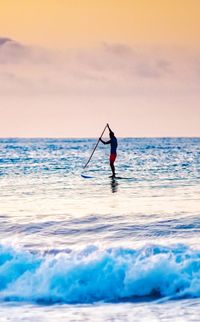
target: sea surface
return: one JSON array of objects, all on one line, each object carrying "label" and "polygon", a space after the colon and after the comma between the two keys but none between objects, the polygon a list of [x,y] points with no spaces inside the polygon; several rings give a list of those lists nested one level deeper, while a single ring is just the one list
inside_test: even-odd
[{"label": "sea surface", "polygon": [[108,178],[111,174],[109,167],[109,147],[99,144],[88,167],[83,172],[83,166],[87,162],[97,139],[42,139],[0,139],[0,322],[16,322],[29,321],[34,322],[93,321],[181,321],[200,321],[200,138],[120,138],[116,163],[117,179]]}]

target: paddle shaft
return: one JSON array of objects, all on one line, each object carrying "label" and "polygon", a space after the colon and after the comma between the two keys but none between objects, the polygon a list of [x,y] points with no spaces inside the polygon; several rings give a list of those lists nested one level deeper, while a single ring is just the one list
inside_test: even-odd
[{"label": "paddle shaft", "polygon": [[101,139],[108,125],[106,125],[102,133],[95,146],[92,152],[90,157],[87,162],[83,168],[85,169],[89,163],[98,145],[100,140],[100,137]]}]

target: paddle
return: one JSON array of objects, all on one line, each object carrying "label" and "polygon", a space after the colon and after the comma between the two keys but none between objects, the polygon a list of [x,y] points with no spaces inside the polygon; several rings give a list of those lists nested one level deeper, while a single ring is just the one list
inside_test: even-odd
[{"label": "paddle", "polygon": [[83,169],[85,169],[89,163],[98,145],[100,140],[102,137],[108,125],[107,123],[102,133],[95,146],[92,152],[90,157],[87,162],[84,166]]}]

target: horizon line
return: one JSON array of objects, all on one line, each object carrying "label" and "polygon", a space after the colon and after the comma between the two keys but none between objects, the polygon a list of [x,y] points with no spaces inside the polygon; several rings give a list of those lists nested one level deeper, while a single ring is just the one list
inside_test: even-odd
[{"label": "horizon line", "polygon": [[[31,137],[31,136],[26,137],[20,136],[12,136],[6,137],[8,136],[2,137],[0,135],[0,139],[98,139],[98,137],[84,137],[80,136],[79,138],[78,136],[66,137],[68,136],[64,137],[60,136],[56,137],[52,136],[42,136],[34,137],[36,136]],[[195,138],[199,139],[200,137],[200,136],[117,136],[118,139],[139,138],[146,138],[144,139],[153,138],[159,138],[157,139],[166,138]]]}]

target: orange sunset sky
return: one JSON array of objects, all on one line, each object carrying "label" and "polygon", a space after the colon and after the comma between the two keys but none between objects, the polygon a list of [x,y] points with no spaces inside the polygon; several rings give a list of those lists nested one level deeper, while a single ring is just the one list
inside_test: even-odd
[{"label": "orange sunset sky", "polygon": [[105,123],[109,122],[118,136],[200,136],[200,2],[195,0],[29,0],[0,0],[0,137],[95,137],[99,135]]}]

